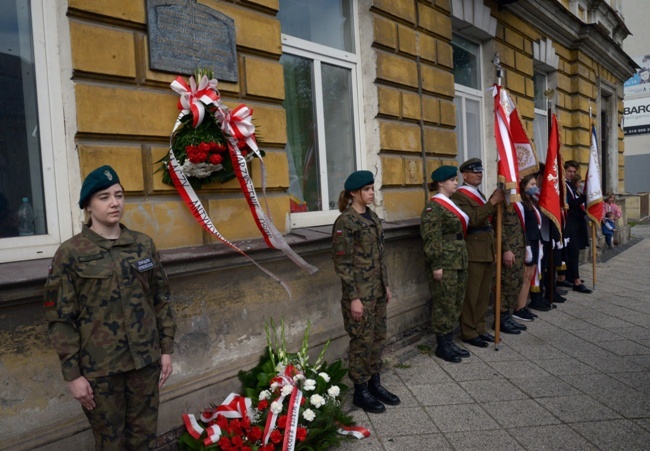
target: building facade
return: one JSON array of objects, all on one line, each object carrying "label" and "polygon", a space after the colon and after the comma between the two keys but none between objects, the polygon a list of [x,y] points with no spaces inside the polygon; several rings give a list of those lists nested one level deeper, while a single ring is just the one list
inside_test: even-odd
[{"label": "building facade", "polygon": [[[590,144],[590,107],[599,133],[604,190],[624,191],[623,83],[634,73],[635,64],[621,48],[628,31],[614,1],[501,0],[251,0],[247,1],[197,0],[19,0],[3,2],[0,27],[9,44],[0,50],[0,75],[10,88],[2,92],[4,129],[0,131],[0,182],[2,234],[0,240],[0,405],[0,447],[62,449],[91,446],[91,434],[78,404],[66,392],[55,353],[49,347],[40,298],[50,259],[59,244],[80,231],[84,215],[76,206],[83,177],[96,167],[108,163],[116,169],[127,194],[124,223],[155,238],[170,279],[178,325],[173,374],[162,394],[159,431],[162,435],[181,427],[180,413],[202,409],[207,400],[217,402],[238,387],[236,372],[253,366],[265,345],[264,324],[271,318],[285,320],[288,341],[297,345],[309,320],[312,325],[312,345],[316,351],[329,339],[331,357],[343,356],[347,342],[340,315],[340,286],[331,262],[331,226],[337,216],[336,202],[346,176],[355,169],[369,169],[376,174],[376,210],[385,222],[390,282],[394,298],[389,307],[389,331],[394,344],[412,339],[428,327],[429,298],[418,226],[419,216],[428,195],[425,186],[433,169],[479,156],[486,166],[485,192],[496,186],[496,147],[493,136],[493,101],[488,89],[496,80],[494,58],[497,53],[504,71],[503,83],[510,91],[541,159],[545,157],[548,116],[544,92],[552,89],[551,103],[562,127],[563,157],[579,161],[584,176]],[[170,135],[176,118],[178,96],[168,86],[177,74],[151,68],[148,11],[160,5],[217,12],[234,20],[237,77],[217,85],[223,100],[229,107],[244,104],[253,109],[266,167],[266,195],[275,225],[297,253],[320,270],[312,276],[264,245],[236,180],[203,186],[198,195],[219,232],[284,279],[293,291],[293,298],[241,255],[228,249],[198,225],[173,186],[162,183],[159,160],[168,152]],[[24,198],[33,206],[35,230],[21,233],[14,217]],[[262,186],[260,162],[254,159],[249,167],[258,192]],[[210,34],[198,22],[176,27]],[[195,50],[180,52],[191,60]]]}]

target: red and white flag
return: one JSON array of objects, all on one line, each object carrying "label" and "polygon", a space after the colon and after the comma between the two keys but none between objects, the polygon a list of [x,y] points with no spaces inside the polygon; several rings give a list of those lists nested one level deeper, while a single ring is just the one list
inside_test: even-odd
[{"label": "red and white flag", "polygon": [[587,174],[585,180],[585,188],[587,215],[596,225],[600,225],[604,212],[603,207],[603,198],[601,184],[600,166],[598,152],[596,128],[592,124],[591,133],[591,142],[589,162]]},{"label": "red and white flag", "polygon": [[556,117],[553,113],[551,120],[551,131],[549,136],[549,140],[544,173],[539,201],[538,205],[543,214],[545,215],[554,223],[561,236],[562,230],[562,212],[564,203],[565,195],[563,166],[560,153],[560,146],[559,131]]},{"label": "red and white flag", "polygon": [[495,120],[495,136],[497,148],[498,160],[498,182],[503,183],[505,188],[506,200],[510,203],[520,201],[519,190],[519,175],[517,155],[515,148],[515,144],[511,130],[511,115],[515,109],[514,104],[511,100],[506,90],[502,87],[495,84],[493,89]]}]

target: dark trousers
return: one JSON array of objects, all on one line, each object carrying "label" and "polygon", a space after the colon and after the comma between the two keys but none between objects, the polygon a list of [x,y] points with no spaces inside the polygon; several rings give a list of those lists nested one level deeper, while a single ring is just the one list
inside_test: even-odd
[{"label": "dark trousers", "polygon": [[88,379],[93,391],[96,407],[91,411],[84,410],[92,428],[95,439],[96,450],[143,450],[152,449],[152,440],[156,438],[159,397],[158,383],[161,371],[159,361],[143,368],[114,375]]},{"label": "dark trousers", "polygon": [[577,236],[578,236],[577,231],[567,228],[565,231],[567,239],[569,237],[569,242],[566,247],[566,264],[567,268],[566,273],[566,278],[569,282],[574,283],[576,279],[580,279],[579,270],[579,257],[580,249]]},{"label": "dark trousers", "polygon": [[485,320],[485,316],[488,308],[494,273],[494,262],[470,262],[468,263],[467,278],[467,285],[460,319],[461,325],[461,333],[463,338],[470,339],[477,337],[478,335],[486,333]]}]

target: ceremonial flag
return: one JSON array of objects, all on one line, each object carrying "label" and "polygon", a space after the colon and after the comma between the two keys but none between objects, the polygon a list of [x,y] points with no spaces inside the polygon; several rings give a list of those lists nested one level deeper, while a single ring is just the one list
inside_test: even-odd
[{"label": "ceremonial flag", "polygon": [[495,136],[497,148],[498,160],[498,182],[503,183],[505,187],[506,198],[509,203],[520,201],[519,190],[519,183],[518,164],[516,151],[511,129],[511,114],[515,109],[514,105],[505,89],[498,85],[494,85],[493,91],[495,119]]},{"label": "ceremonial flag", "polygon": [[591,144],[589,162],[587,174],[585,180],[585,188],[587,215],[596,225],[600,225],[604,213],[603,208],[603,198],[601,185],[600,166],[598,154],[597,137],[595,126],[592,124],[591,133]]},{"label": "ceremonial flag", "polygon": [[548,149],[540,196],[538,205],[541,211],[554,223],[561,236],[562,226],[562,211],[564,203],[564,184],[563,167],[560,152],[560,148],[559,131],[556,116],[552,114],[551,131],[549,137]]}]

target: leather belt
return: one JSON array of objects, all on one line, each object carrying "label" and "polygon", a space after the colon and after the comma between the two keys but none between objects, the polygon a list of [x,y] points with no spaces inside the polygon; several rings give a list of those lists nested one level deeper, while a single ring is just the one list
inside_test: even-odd
[{"label": "leather belt", "polygon": [[484,233],[491,232],[493,231],[493,227],[491,226],[486,226],[488,227],[483,227],[469,228],[467,232],[467,234]]},{"label": "leather belt", "polygon": [[454,234],[455,233],[448,233],[450,234],[446,234],[442,235],[442,239],[449,241],[452,240],[463,240],[464,238],[463,234],[462,233],[458,233]]}]

